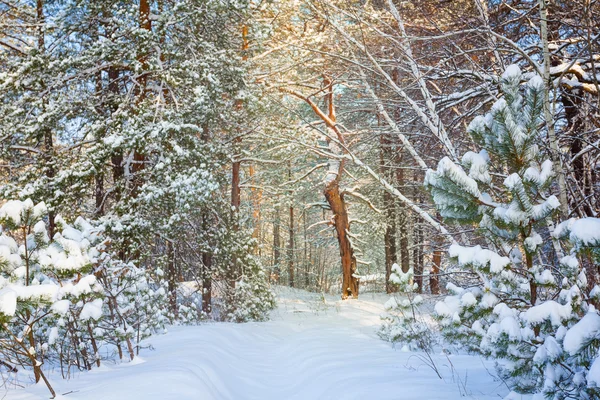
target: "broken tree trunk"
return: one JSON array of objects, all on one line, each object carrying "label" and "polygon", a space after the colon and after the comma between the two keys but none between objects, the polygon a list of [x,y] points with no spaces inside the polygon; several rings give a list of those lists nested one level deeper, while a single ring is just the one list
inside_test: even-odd
[{"label": "broken tree trunk", "polygon": [[349,235],[348,234],[350,227],[347,209],[343,195],[340,193],[338,180],[332,180],[326,184],[324,192],[327,201],[333,213],[333,224],[336,231],[342,265],[342,299],[346,299],[350,297],[358,298],[358,279],[354,276],[357,265]]},{"label": "broken tree trunk", "polygon": [[[351,297],[358,298],[359,279],[355,276],[357,269],[357,263],[350,236],[350,225],[346,202],[340,187],[340,181],[344,170],[345,160],[338,158],[330,158],[328,162],[328,170],[325,180],[324,195],[333,214],[331,222],[336,231],[342,266],[342,300]],[[326,137],[330,153],[342,156],[346,150],[346,141],[344,135],[336,123],[333,87],[333,83],[328,77],[324,77],[323,86],[326,91],[326,98],[328,109],[326,113],[308,97],[295,91],[283,88],[280,90],[305,101],[325,124],[331,134]]]}]

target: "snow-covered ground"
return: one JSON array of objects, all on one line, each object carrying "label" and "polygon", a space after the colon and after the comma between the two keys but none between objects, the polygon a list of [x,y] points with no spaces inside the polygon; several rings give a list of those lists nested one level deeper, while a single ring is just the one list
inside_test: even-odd
[{"label": "snow-covered ground", "polygon": [[[363,294],[360,300],[338,301],[333,297],[327,297],[289,289],[278,288],[279,306],[269,322],[240,324],[214,323],[188,327],[172,327],[168,334],[154,337],[149,340],[155,350],[144,350],[138,360],[118,365],[106,365],[91,372],[80,373],[67,382],[55,376],[52,380],[62,400],[125,400],[278,399],[401,399],[405,400],[468,399],[501,399],[509,392],[501,382],[494,378],[492,364],[477,357],[462,355],[435,355],[434,360],[444,379],[440,379],[419,353],[404,352],[379,339],[376,334],[386,296],[382,294]],[[6,394],[0,391],[0,397],[9,400],[33,400],[49,398],[42,384],[25,389],[9,390]]]}]

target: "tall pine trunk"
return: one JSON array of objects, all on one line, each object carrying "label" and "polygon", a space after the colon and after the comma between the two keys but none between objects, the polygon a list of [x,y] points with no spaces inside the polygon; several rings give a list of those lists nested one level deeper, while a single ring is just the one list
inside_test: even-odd
[{"label": "tall pine trunk", "polygon": [[[394,198],[388,190],[383,190],[383,201],[386,219],[384,238],[385,268],[385,285],[387,294],[395,291],[395,286],[390,282],[390,278],[392,271],[392,267],[397,261],[396,232],[396,203]],[[389,167],[385,163],[392,159],[391,154],[391,144],[387,135],[381,135],[380,142],[380,167],[381,173],[386,179],[390,178]]]},{"label": "tall pine trunk", "polygon": [[288,258],[288,263],[289,287],[295,287],[295,280],[294,282],[295,274],[294,255],[295,251],[294,236],[294,207],[290,205],[289,210],[289,235]]},{"label": "tall pine trunk", "polygon": [[281,272],[280,266],[281,262],[281,249],[280,226],[281,223],[280,218],[280,210],[279,206],[275,206],[275,220],[273,226],[273,274],[272,279],[275,283],[279,283],[279,280]]}]

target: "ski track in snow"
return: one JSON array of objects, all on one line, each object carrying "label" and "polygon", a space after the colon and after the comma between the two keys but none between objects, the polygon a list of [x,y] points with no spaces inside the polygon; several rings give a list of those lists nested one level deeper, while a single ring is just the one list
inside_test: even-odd
[{"label": "ski track in snow", "polygon": [[[338,301],[333,297],[327,297],[326,304],[319,300],[319,296],[300,291],[279,288],[279,306],[269,322],[240,324],[212,323],[188,327],[172,327],[168,334],[149,338],[154,350],[143,350],[140,359],[118,365],[107,364],[90,372],[79,373],[69,381],[61,381],[56,370],[52,380],[58,393],[72,392],[57,397],[62,400],[155,400],[304,399],[398,399],[407,400],[466,399],[500,399],[509,392],[501,382],[492,377],[493,363],[468,355],[433,356],[444,379],[440,380],[435,373],[420,357],[420,353],[403,352],[378,338],[376,332],[387,296],[380,294],[363,294],[360,300]],[[21,390],[8,390],[4,400],[36,400],[49,398],[43,383]]]}]

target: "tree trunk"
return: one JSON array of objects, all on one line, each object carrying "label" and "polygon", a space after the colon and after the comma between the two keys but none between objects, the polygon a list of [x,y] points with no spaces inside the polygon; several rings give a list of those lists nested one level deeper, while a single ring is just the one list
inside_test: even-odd
[{"label": "tree trunk", "polygon": [[573,160],[571,164],[575,186],[576,200],[581,199],[575,203],[573,208],[576,209],[581,217],[585,217],[596,216],[590,202],[593,201],[593,184],[590,179],[595,169],[585,164],[586,155],[580,155],[576,157],[584,148],[583,136],[588,127],[585,126],[586,120],[582,111],[583,104],[581,94],[564,88],[562,92],[561,98],[564,109],[564,113],[567,123],[568,135],[570,139],[570,155]]},{"label": "tree trunk", "polygon": [[169,303],[170,309],[176,319],[178,317],[177,298],[177,276],[175,264],[173,244],[170,240],[166,240],[167,265],[168,285],[168,293]]},{"label": "tree trunk", "polygon": [[334,215],[334,226],[336,230],[342,265],[342,299],[346,299],[350,297],[358,298],[359,281],[355,276],[357,264],[353,249],[348,234],[350,227],[346,204],[343,196],[340,192],[338,182],[335,180],[327,184],[324,193],[328,203]]},{"label": "tree trunk", "polygon": [[424,260],[422,247],[423,235],[423,229],[420,223],[415,221],[413,235],[413,254],[414,276],[414,280],[417,285],[417,293],[423,293],[423,271],[424,273],[423,262]]},{"label": "tree trunk", "polygon": [[294,207],[290,205],[289,210],[289,236],[288,259],[288,263],[289,285],[291,287],[295,287],[294,276],[294,251],[295,253],[294,244]]},{"label": "tree trunk", "polygon": [[[253,186],[251,189],[252,194],[253,212],[253,228],[252,237],[257,240],[257,244],[254,248],[255,254],[260,255],[260,246],[258,246],[261,234],[261,212],[262,190]],[[255,176],[256,172],[254,165],[249,165],[249,175],[251,180],[253,180]]]},{"label": "tree trunk", "polygon": [[104,175],[101,173],[97,173],[95,176],[95,216],[100,217],[104,215]]},{"label": "tree trunk", "polygon": [[303,217],[303,227],[304,249],[304,279],[305,277],[304,288],[308,289],[310,285],[309,278],[309,265],[310,267],[308,256],[308,246],[306,224],[306,210],[304,210],[302,215]]},{"label": "tree trunk", "polygon": [[[147,156],[136,149],[133,152],[133,162],[131,170],[132,180],[131,197],[136,198],[143,183],[141,172],[144,170]],[[144,52],[140,52],[138,58],[142,66],[143,73],[140,76],[137,81],[136,91],[137,93],[136,104],[140,104],[145,99],[148,85],[148,76],[145,72],[149,69],[148,62],[148,55]],[[139,25],[141,29],[151,31],[152,27],[150,17],[150,5],[149,0],[140,0],[139,9]]]},{"label": "tree trunk", "polygon": [[392,271],[392,266],[397,263],[396,232],[396,222],[395,203],[393,197],[386,190],[384,193],[384,198],[386,218],[386,227],[384,236],[385,258],[385,278],[386,292],[391,293],[396,291],[395,286],[391,283],[390,278]]},{"label": "tree trunk", "polygon": [[202,255],[203,270],[202,273],[202,310],[205,314],[209,315],[211,313],[212,309],[212,255],[205,251]]},{"label": "tree trunk", "polygon": [[[234,210],[234,212],[238,212],[241,204],[240,179],[240,173],[241,161],[234,161],[232,165],[232,181],[231,204]],[[236,138],[235,143],[239,143],[242,141],[238,139],[240,138]]]},{"label": "tree trunk", "polygon": [[280,210],[278,206],[275,209],[275,220],[273,228],[273,266],[274,266],[272,279],[274,283],[279,283],[280,273],[281,253],[280,230]]},{"label": "tree trunk", "polygon": [[[232,165],[232,182],[231,203],[235,212],[239,211],[241,203],[240,176],[241,161],[238,160],[238,154],[240,150],[242,138],[239,136],[233,140],[234,157],[234,161]],[[245,25],[242,28],[242,56],[243,60],[248,59],[246,54],[248,47],[248,43],[247,39],[248,29]],[[236,107],[241,108],[243,105],[241,101],[236,101]],[[237,222],[235,228],[237,231]]]},{"label": "tree trunk", "polygon": [[439,247],[437,240],[434,245],[435,247],[433,252],[432,263],[432,267],[430,273],[430,286],[431,294],[436,294],[434,295],[440,294],[439,278],[439,274],[442,260],[442,252]]},{"label": "tree trunk", "polygon": [[[325,187],[323,192],[333,214],[332,223],[336,230],[342,266],[342,299],[346,299],[351,296],[357,299],[359,282],[355,275],[357,265],[349,235],[350,227],[346,204],[343,195],[340,191],[339,184],[344,172],[345,159],[333,158],[328,161],[328,172],[325,178]],[[327,91],[326,100],[328,112],[326,113],[308,97],[292,90],[284,89],[286,93],[291,94],[307,102],[315,113],[324,122],[328,129],[336,137],[339,144],[325,136],[331,153],[340,155],[344,153],[346,143],[344,135],[337,125],[334,101],[333,82],[330,78],[325,76],[323,84]]]},{"label": "tree trunk", "polygon": [[[111,160],[112,176],[114,188],[114,199],[115,203],[120,202],[122,195],[122,187],[124,175],[123,156],[123,152],[119,149],[114,152],[111,156]],[[119,80],[119,71],[113,67],[108,67],[108,89],[111,102],[110,101],[109,108],[112,113],[116,112],[118,108],[116,101],[119,91],[118,78]]]},{"label": "tree trunk", "polygon": [[[383,201],[386,219],[386,226],[384,236],[385,268],[385,285],[387,293],[392,293],[396,291],[396,287],[391,283],[390,278],[392,271],[392,267],[397,261],[396,234],[396,203],[394,198],[388,190],[383,190]],[[391,154],[391,144],[387,135],[381,135],[380,144],[380,168],[382,176],[389,178],[389,167],[386,167],[386,162],[392,159]]]},{"label": "tree trunk", "polygon": [[548,90],[544,90],[544,115],[551,152],[550,153],[552,161],[557,169],[561,218],[566,219],[569,215],[569,208],[567,196],[567,191],[565,175],[565,168],[562,167],[562,161],[560,157],[560,150],[554,127],[554,115],[555,108],[550,97],[550,93],[553,85],[550,76],[550,68],[551,68],[548,32],[548,4],[547,0],[538,0],[540,20],[540,37],[542,46],[544,66],[543,74],[544,82]]},{"label": "tree trunk", "polygon": [[[410,265],[409,247],[408,238],[408,209],[403,205],[399,206],[398,218],[398,228],[400,235],[400,254],[401,268],[404,273],[408,272]],[[404,171],[398,162],[396,174],[396,186],[399,187],[404,186]]]},{"label": "tree trunk", "polygon": [[[54,155],[54,150],[52,130],[49,126],[42,126],[42,132],[44,147],[44,172],[48,182],[48,197],[54,197],[53,182],[55,176]],[[39,54],[45,54],[45,33],[44,26],[45,22],[44,7],[44,0],[36,0],[36,21],[38,25],[37,42]],[[55,220],[56,214],[51,204],[48,210],[48,229],[50,238],[54,237],[55,227]],[[46,105],[44,102],[44,109]]]}]

